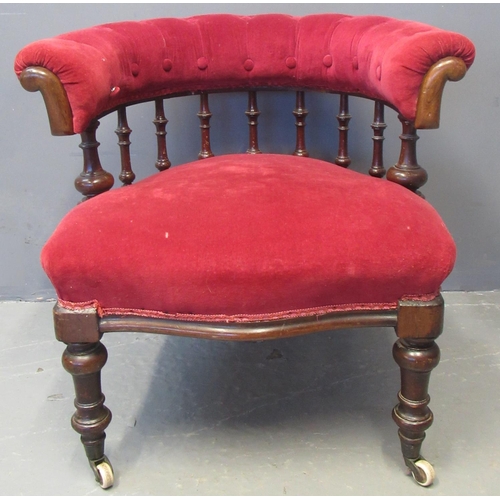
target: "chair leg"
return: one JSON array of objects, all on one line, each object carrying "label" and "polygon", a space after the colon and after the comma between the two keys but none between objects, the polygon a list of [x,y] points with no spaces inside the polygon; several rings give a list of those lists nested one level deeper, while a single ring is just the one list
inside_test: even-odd
[{"label": "chair leg", "polygon": [[441,334],[443,328],[444,302],[440,295],[431,301],[401,301],[399,305],[396,332],[399,338],[393,346],[393,355],[401,371],[401,389],[398,395],[399,402],[393,410],[393,418],[398,426],[404,460],[416,481],[423,486],[429,486],[434,481],[434,471],[432,465],[422,458],[420,452],[422,443],[425,437],[425,431],[432,425],[433,415],[428,406],[429,401],[428,388],[431,371],[439,364],[440,351],[434,340]]},{"label": "chair leg", "polygon": [[81,440],[91,467],[94,472],[97,481],[104,489],[113,486],[113,470],[104,452],[105,430],[111,420],[111,412],[104,404],[105,398],[101,391],[100,371],[107,361],[107,350],[101,342],[93,343],[68,343],[62,358],[63,366],[73,377],[76,397],[75,402],[76,411],[71,420],[73,429],[81,435]]},{"label": "chair leg", "polygon": [[432,425],[433,415],[428,406],[430,399],[428,393],[428,387],[431,370],[437,366],[440,352],[436,343],[432,340],[420,339],[399,339],[395,344],[393,350],[394,358],[401,369],[401,390],[398,395],[399,402],[393,410],[393,418],[399,427],[399,435],[404,459],[415,479],[421,486],[428,486],[433,483],[434,473],[432,466],[424,460],[420,453],[422,443],[425,437],[425,431]]}]

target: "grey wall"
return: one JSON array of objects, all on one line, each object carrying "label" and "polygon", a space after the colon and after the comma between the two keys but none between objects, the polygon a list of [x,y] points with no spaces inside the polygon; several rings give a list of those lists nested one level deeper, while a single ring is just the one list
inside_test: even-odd
[{"label": "grey wall", "polygon": [[[442,215],[458,245],[458,264],[443,288],[450,290],[488,290],[500,288],[500,198],[498,192],[500,173],[497,162],[500,157],[500,49],[497,32],[500,21],[500,5],[488,4],[290,4],[124,4],[1,4],[0,9],[0,29],[2,44],[0,82],[0,299],[44,300],[55,295],[39,264],[39,254],[43,244],[64,214],[80,199],[72,183],[82,168],[78,136],[59,138],[50,135],[41,96],[24,92],[12,71],[15,54],[28,42],[100,23],[168,16],[181,17],[204,13],[226,12],[240,14],[280,12],[298,15],[328,11],[351,14],[378,14],[419,21],[462,33],[472,39],[477,49],[477,59],[465,79],[446,88],[440,130],[420,132],[418,160],[429,171],[430,179],[422,191]],[[174,163],[193,159],[198,151],[197,99],[189,97],[169,102],[166,109],[169,120],[169,154]],[[336,149],[335,128],[336,96],[312,96],[308,101],[308,146],[318,157],[331,158]],[[238,145],[229,151],[244,151],[246,144],[245,96],[235,94],[226,104],[217,97],[212,101],[214,150],[218,153],[230,139],[238,139]],[[265,150],[264,132],[280,143],[274,152],[289,152],[294,146],[293,97],[281,96],[276,104],[263,95],[259,100],[262,146]],[[134,132],[132,136],[134,168],[141,178],[154,171],[155,144],[151,105],[140,105],[130,114],[129,123]],[[361,142],[362,146],[351,151],[354,169],[365,171],[371,160],[371,132],[372,106],[368,101],[358,101],[351,106],[351,145]],[[99,134],[101,158],[104,168],[117,175],[119,162],[114,117],[101,120]],[[387,116],[386,165],[397,161],[399,124],[394,116]],[[232,108],[242,111],[224,122],[219,114]],[[190,153],[182,152],[190,145]]]}]

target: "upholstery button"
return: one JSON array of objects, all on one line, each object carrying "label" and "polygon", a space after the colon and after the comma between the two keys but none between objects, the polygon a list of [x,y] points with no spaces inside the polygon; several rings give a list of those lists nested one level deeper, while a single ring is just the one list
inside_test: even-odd
[{"label": "upholstery button", "polygon": [[116,87],[112,87],[110,91],[110,95],[112,96],[117,95],[120,91],[120,87],[114,86]]},{"label": "upholstery button", "polygon": [[200,70],[205,70],[208,66],[208,62],[206,58],[204,57],[200,57],[197,61],[197,65]]},{"label": "upholstery button", "polygon": [[172,62],[171,60],[166,58],[166,59],[163,60],[162,66],[164,71],[169,72],[172,68]]},{"label": "upholstery button", "polygon": [[379,66],[381,65],[377,66],[376,71],[376,76],[379,81],[381,80],[381,66]]},{"label": "upholstery button", "polygon": [[331,55],[325,55],[323,59],[323,62],[324,66],[329,67],[331,67],[333,62],[332,57]]},{"label": "upholstery button", "polygon": [[296,67],[297,62],[295,57],[288,57],[285,62],[286,66],[290,69],[292,69]]},{"label": "upholstery button", "polygon": [[139,65],[137,63],[133,63],[131,66],[131,71],[133,76],[136,77],[138,76],[139,72]]},{"label": "upholstery button", "polygon": [[251,59],[246,59],[244,63],[244,69],[247,71],[251,71],[254,67],[254,61]]},{"label": "upholstery button", "polygon": [[358,60],[357,56],[354,56],[352,61],[352,65],[355,70],[357,70],[359,66]]}]

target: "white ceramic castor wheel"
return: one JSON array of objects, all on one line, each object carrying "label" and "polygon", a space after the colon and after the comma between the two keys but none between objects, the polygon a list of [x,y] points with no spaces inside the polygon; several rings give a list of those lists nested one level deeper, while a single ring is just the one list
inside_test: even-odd
[{"label": "white ceramic castor wheel", "polygon": [[412,475],[417,483],[422,486],[427,487],[433,484],[435,477],[435,472],[433,466],[427,461],[423,459],[420,459],[413,463],[419,472],[420,478],[412,471]]},{"label": "white ceramic castor wheel", "polygon": [[96,480],[103,489],[107,489],[113,486],[114,480],[114,474],[113,469],[109,461],[105,455],[103,459],[95,462],[90,460],[90,464],[94,472]]}]

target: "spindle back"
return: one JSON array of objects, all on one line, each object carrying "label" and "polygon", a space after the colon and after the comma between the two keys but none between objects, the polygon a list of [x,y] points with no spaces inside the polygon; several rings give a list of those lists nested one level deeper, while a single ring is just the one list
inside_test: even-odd
[{"label": "spindle back", "polygon": [[[96,139],[96,131],[99,121],[94,119],[81,136],[84,155],[84,167],[75,184],[78,191],[87,199],[110,189],[114,184],[113,176],[102,168],[98,153],[99,143]],[[388,178],[403,185],[416,192],[428,180],[424,169],[418,165],[416,157],[416,142],[418,138],[414,125],[400,116],[403,126],[400,158],[388,171]],[[130,137],[132,132],[127,119],[127,105],[122,105],[116,109],[118,145],[120,150],[121,170],[118,177],[123,185],[130,185],[136,176],[133,170],[130,151],[131,145]],[[386,174],[383,149],[384,131],[387,126],[384,120],[385,104],[375,99],[372,125],[373,133],[373,152],[371,165],[366,165],[369,175],[381,178]],[[349,152],[349,123],[351,119],[348,94],[339,94],[337,118],[338,123],[337,152],[332,151],[332,162],[347,169],[351,163]],[[153,123],[156,129],[157,142],[156,169],[162,171],[171,167],[171,162],[168,156],[167,137],[167,125],[169,121],[165,116],[164,98],[155,98]],[[309,157],[306,139],[306,118],[309,112],[306,106],[306,91],[295,91],[295,107],[289,111],[295,118],[295,149],[289,152],[294,156]],[[210,135],[211,127],[210,94],[202,91],[199,96],[200,104],[198,115],[200,123],[200,148],[198,156],[200,160],[214,156]],[[258,91],[249,90],[247,108],[240,111],[248,117],[248,154],[262,154],[259,144],[259,122]]]}]

